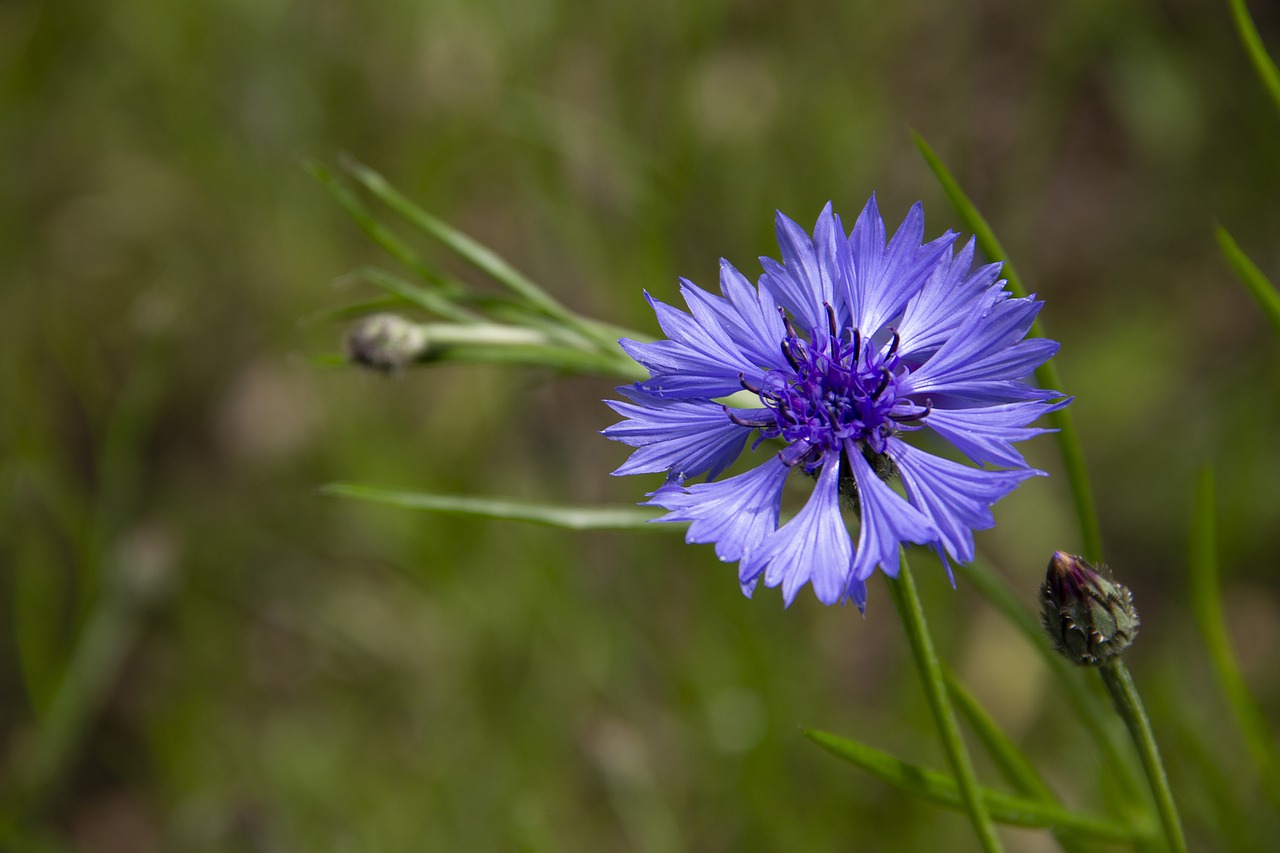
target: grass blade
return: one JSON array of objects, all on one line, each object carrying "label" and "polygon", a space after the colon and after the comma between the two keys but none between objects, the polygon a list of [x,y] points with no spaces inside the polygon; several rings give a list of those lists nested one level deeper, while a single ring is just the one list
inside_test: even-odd
[{"label": "grass blade", "polygon": [[[1070,484],[1080,528],[1083,554],[1088,561],[1101,562],[1102,548],[1100,527],[1081,443],[1068,409],[1060,409],[1047,415],[1057,431],[1056,437]],[[915,142],[962,222],[975,236],[979,246],[988,259],[1004,261],[1002,275],[1007,280],[1010,291],[1020,297],[1027,295],[1027,290],[995,234],[938,156],[919,134],[913,133]],[[1060,390],[1064,388],[1051,359],[1035,371],[1041,387]],[[1031,335],[1045,336],[1038,320],[1032,326]]]},{"label": "grass blade", "polygon": [[1267,53],[1257,30],[1249,14],[1244,0],[1230,0],[1232,15],[1239,37],[1260,80],[1278,109],[1280,111],[1280,72]]},{"label": "grass blade", "polygon": [[[907,762],[877,749],[821,731],[805,729],[804,734],[813,741],[836,756],[852,763],[871,775],[909,794],[952,809],[964,810],[958,786],[953,778],[945,774]],[[1146,833],[1113,821],[1080,814],[1055,805],[1007,794],[983,787],[979,790],[991,817],[997,822],[1011,825],[1067,830],[1079,835],[1102,840],[1130,842],[1144,838]]]},{"label": "grass blade", "polygon": [[1207,466],[1201,470],[1197,483],[1190,541],[1190,592],[1191,606],[1225,697],[1248,748],[1268,797],[1273,804],[1280,807],[1280,766],[1267,722],[1243,677],[1233,651],[1224,621],[1217,559],[1215,482],[1212,469]]},{"label": "grass blade", "polygon": [[616,342],[598,324],[575,314],[500,256],[481,243],[423,210],[398,191],[375,170],[348,157],[343,162],[343,168],[372,194],[407,221],[436,239],[480,270],[540,311],[559,320],[597,343],[611,347]]},{"label": "grass blade", "polygon": [[[445,305],[443,315],[462,322],[465,318],[450,316],[448,301],[465,297],[465,290],[455,282],[446,280],[424,261],[421,256],[379,221],[357,196],[323,165],[315,161],[304,161],[303,166],[314,177],[319,180],[362,230],[378,245],[429,283]],[[431,310],[440,310],[434,306]]]},{"label": "grass blade", "polygon": [[1220,226],[1214,232],[1225,259],[1253,296],[1279,335],[1280,333],[1280,293],[1274,285],[1239,247],[1226,229]]},{"label": "grass blade", "polygon": [[331,483],[320,488],[319,492],[324,495],[361,499],[405,508],[457,515],[526,522],[573,530],[661,530],[668,526],[649,524],[662,513],[649,509],[627,506],[605,507],[589,507],[526,502],[511,500],[390,490],[352,483]]},{"label": "grass blade", "polygon": [[[957,710],[980,740],[999,771],[1018,793],[1048,804],[1058,805],[1058,798],[1042,779],[1025,755],[1005,734],[972,694],[968,692],[950,670],[944,670],[948,691]],[[1068,853],[1083,853],[1079,836],[1059,828],[1054,831],[1060,846]]]},{"label": "grass blade", "polygon": [[[481,318],[433,290],[414,283],[375,267],[361,267],[343,278],[368,282],[416,306],[443,318],[462,323],[479,322]],[[461,293],[461,289],[450,287],[451,291]]]}]

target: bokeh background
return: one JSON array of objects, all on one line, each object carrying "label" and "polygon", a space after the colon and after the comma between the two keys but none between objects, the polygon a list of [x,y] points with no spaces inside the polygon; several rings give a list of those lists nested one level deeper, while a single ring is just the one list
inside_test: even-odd
[{"label": "bokeh background", "polygon": [[[1194,470],[1206,460],[1218,465],[1227,614],[1247,677],[1273,720],[1280,709],[1280,531],[1280,345],[1216,251],[1211,228],[1220,221],[1273,279],[1280,272],[1280,120],[1247,65],[1224,3],[1183,0],[1061,3],[681,2],[238,0],[9,0],[0,6],[0,747],[5,845],[48,851],[791,850],[953,849],[970,835],[964,818],[910,801],[808,744],[799,727],[824,727],[939,768],[944,762],[885,589],[873,585],[868,613],[820,606],[806,593],[787,611],[773,590],[744,600],[729,568],[670,533],[584,535],[419,514],[317,496],[328,480],[581,503],[633,503],[651,483],[608,478],[627,450],[602,439],[610,381],[486,367],[424,368],[389,378],[331,365],[343,328],[324,312],[371,293],[334,280],[363,263],[389,263],[298,162],[357,156],[431,211],[487,242],[577,311],[656,332],[640,291],[673,299],[678,274],[712,285],[722,255],[754,276],[757,256],[772,253],[775,208],[809,224],[829,199],[850,219],[873,191],[893,223],[923,198],[931,235],[959,225],[909,138],[916,128],[951,166],[1039,295],[1095,481],[1109,562],[1135,592],[1145,623],[1130,662],[1149,699],[1196,845],[1218,850],[1205,820],[1213,773],[1246,769],[1187,610],[1185,551]],[[916,572],[944,655],[1072,805],[1099,810],[1108,789],[1086,735],[1065,713],[1036,657],[963,583],[956,591],[922,558]],[[1030,607],[1049,553],[1079,547],[1063,476],[1031,482],[998,507],[999,526],[978,539]],[[55,702],[76,647],[96,649],[78,673],[80,718]],[[1256,2],[1253,15],[1274,56],[1280,49],[1280,13]],[[1005,831],[1012,849],[1052,849],[1041,832]],[[149,604],[101,614],[121,589],[143,590]],[[1034,464],[1059,472],[1051,440],[1027,446]],[[1220,732],[1207,751],[1186,747],[1188,732]]]}]

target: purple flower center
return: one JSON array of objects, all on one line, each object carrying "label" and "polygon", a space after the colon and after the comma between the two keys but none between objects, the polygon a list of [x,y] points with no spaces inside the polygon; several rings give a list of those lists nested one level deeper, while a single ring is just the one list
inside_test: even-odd
[{"label": "purple flower center", "polygon": [[895,331],[889,340],[879,344],[864,338],[857,329],[848,328],[838,335],[833,311],[828,307],[829,329],[814,328],[805,340],[788,321],[788,335],[781,343],[782,352],[792,369],[770,368],[759,388],[743,383],[749,391],[758,394],[768,413],[761,412],[749,421],[733,418],[737,422],[759,428],[761,439],[782,438],[788,446],[780,456],[788,466],[802,465],[810,472],[820,466],[828,451],[842,451],[853,441],[877,457],[885,451],[886,439],[901,429],[917,429],[902,422],[920,420],[929,410],[897,392],[901,379],[910,372],[898,355],[899,337]]}]

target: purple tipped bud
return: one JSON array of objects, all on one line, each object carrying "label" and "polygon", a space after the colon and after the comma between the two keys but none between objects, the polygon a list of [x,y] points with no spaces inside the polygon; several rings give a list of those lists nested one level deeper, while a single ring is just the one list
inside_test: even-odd
[{"label": "purple tipped bud", "polygon": [[1080,665],[1100,665],[1108,659],[1125,651],[1137,635],[1139,620],[1129,589],[1101,575],[1082,558],[1056,551],[1049,563],[1045,581],[1040,590],[1042,607],[1041,621],[1059,653]]},{"label": "purple tipped bud", "polygon": [[344,343],[348,357],[352,362],[378,370],[392,372],[403,368],[423,355],[428,347],[427,335],[422,327],[404,318],[388,313],[378,313],[361,318],[350,330]]}]

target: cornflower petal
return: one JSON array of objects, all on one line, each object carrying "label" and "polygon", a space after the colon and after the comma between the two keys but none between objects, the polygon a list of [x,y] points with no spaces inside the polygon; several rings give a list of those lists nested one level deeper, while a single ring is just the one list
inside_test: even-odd
[{"label": "cornflower petal", "polygon": [[[657,522],[691,522],[685,540],[692,545],[714,543],[717,556],[724,562],[744,561],[764,538],[778,528],[781,489],[790,470],[774,456],[762,465],[741,474],[715,482],[701,483],[685,487],[667,486],[654,493],[646,505],[655,505],[670,511]],[[753,581],[754,574],[741,581],[744,585]]]},{"label": "cornflower petal", "polygon": [[1000,264],[986,265],[970,273],[975,251],[975,241],[971,238],[952,259],[945,259],[935,267],[918,293],[908,302],[897,328],[902,340],[900,351],[905,359],[913,360],[937,350],[974,311],[983,310],[1005,291],[1000,290],[991,295],[990,288],[997,280]]},{"label": "cornflower petal", "polygon": [[925,230],[922,204],[914,205],[893,238],[886,245],[884,225],[873,195],[856,222],[849,241],[854,270],[849,304],[855,307],[852,312],[852,323],[868,336],[874,336],[893,318],[898,315],[909,298],[916,293],[950,248],[957,234],[950,232],[927,244],[920,244]]},{"label": "cornflower petal", "polygon": [[783,260],[782,265],[770,259],[761,259],[766,271],[760,285],[771,290],[778,303],[796,317],[802,329],[818,327],[825,323],[822,306],[835,298],[821,272],[813,242],[805,231],[795,222],[779,212],[776,219],[776,232]]},{"label": "cornflower petal", "polygon": [[805,583],[812,582],[815,594],[822,603],[830,605],[838,601],[845,589],[852,550],[852,543],[840,511],[838,490],[839,476],[839,453],[834,453],[826,460],[813,491],[805,505],[796,516],[767,537],[757,551],[746,558],[740,580],[753,578],[763,571],[765,585],[772,588],[781,585],[784,602],[789,606]]},{"label": "cornflower petal", "polygon": [[1025,459],[1012,443],[1056,430],[1026,426],[1044,414],[1062,408],[1073,400],[1067,398],[1049,405],[1036,401],[1009,403],[961,409],[934,409],[922,422],[952,444],[975,463],[1000,465],[1012,467],[1026,467]]},{"label": "cornflower petal", "polygon": [[[631,401],[609,403],[625,419],[603,433],[636,449],[617,473],[665,473],[667,480],[648,502],[669,510],[661,520],[689,522],[688,542],[713,543],[721,560],[738,562],[740,588],[749,596],[759,582],[780,587],[787,605],[809,583],[821,602],[866,604],[866,582],[877,569],[896,577],[902,544],[934,548],[944,565],[973,558],[973,531],[993,525],[992,505],[1019,484],[1042,473],[1029,468],[1013,444],[1045,431],[1030,425],[1040,416],[1070,403],[1061,392],[1030,386],[1025,378],[1058,349],[1053,340],[1025,339],[1042,303],[1008,294],[996,263],[974,268],[974,240],[956,250],[952,231],[925,244],[922,207],[915,205],[891,238],[872,196],[847,236],[830,204],[821,212],[811,235],[780,212],[775,220],[782,261],[761,258],[764,271],[755,287],[727,261],[720,261],[720,296],[681,280],[687,312],[648,297],[667,340],[620,342],[624,350],[649,370],[650,378],[618,390]],[[778,527],[783,483],[793,467],[817,478],[812,495],[793,519]],[[1006,466],[1007,470],[975,468],[915,449],[903,439],[926,426],[978,465]],[[782,446],[757,468],[710,483],[737,458],[752,435]],[[759,408],[727,408],[717,401],[745,389],[759,398]],[[841,499],[851,500],[859,517],[856,542],[845,525]],[[706,473],[710,482],[685,485],[686,479]],[[906,498],[887,485],[900,476]]]},{"label": "cornflower petal", "polygon": [[940,533],[938,553],[946,567],[946,555],[964,564],[974,559],[973,531],[991,528],[995,523],[990,507],[1031,476],[1047,476],[1044,472],[1029,468],[1001,471],[990,471],[966,466],[919,450],[897,439],[889,439],[888,454],[897,466],[911,504],[934,521]]},{"label": "cornflower petal", "polygon": [[860,526],[856,554],[852,567],[852,578],[865,582],[879,566],[889,577],[897,577],[899,570],[899,548],[902,543],[928,544],[937,540],[940,534],[936,524],[895,492],[877,476],[860,452],[846,452],[846,457],[851,465],[857,485],[860,508]]},{"label": "cornflower petal", "polygon": [[751,430],[726,418],[722,406],[709,402],[660,399],[629,386],[616,389],[635,402],[605,401],[613,410],[628,419],[602,430],[602,435],[639,449],[612,474],[618,476],[642,473],[672,472],[683,478],[692,478],[705,473],[713,479],[739,456]]}]

